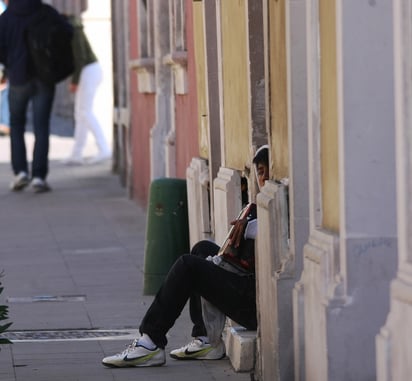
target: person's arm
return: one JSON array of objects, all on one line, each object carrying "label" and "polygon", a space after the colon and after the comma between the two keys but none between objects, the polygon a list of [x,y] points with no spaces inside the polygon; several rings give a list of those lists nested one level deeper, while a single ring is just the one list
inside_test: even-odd
[{"label": "person's arm", "polygon": [[0,22],[0,63],[1,63],[5,66],[7,62],[7,47],[5,39],[6,37],[6,33],[4,23],[2,19]]},{"label": "person's arm", "polygon": [[75,70],[71,79],[71,89],[75,91],[77,90],[77,86],[79,82],[81,73],[84,66],[97,61],[97,56],[96,56],[86,35],[84,29],[81,19],[80,19],[71,15],[70,20],[72,25],[74,29],[73,41],[72,41],[74,60],[75,66]]},{"label": "person's arm", "polygon": [[82,27],[80,21],[75,18],[72,15],[69,19],[73,27],[74,31],[73,35],[72,44],[74,63],[74,72],[71,79],[69,86],[69,91],[74,92],[77,90],[77,86],[79,82],[81,70],[82,70],[82,58],[83,50],[82,43],[83,45]]},{"label": "person's arm", "polygon": [[258,226],[257,219],[253,219],[248,222],[245,229],[244,236],[245,239],[256,239],[257,234],[257,230]]}]

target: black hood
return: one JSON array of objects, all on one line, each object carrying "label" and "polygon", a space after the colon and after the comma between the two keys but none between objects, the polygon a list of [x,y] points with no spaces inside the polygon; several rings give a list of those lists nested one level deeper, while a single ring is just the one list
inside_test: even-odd
[{"label": "black hood", "polygon": [[21,15],[21,16],[30,14],[34,13],[37,9],[39,9],[43,1],[39,0],[9,0],[9,3],[7,9],[8,9],[10,13],[12,13],[16,15]]}]

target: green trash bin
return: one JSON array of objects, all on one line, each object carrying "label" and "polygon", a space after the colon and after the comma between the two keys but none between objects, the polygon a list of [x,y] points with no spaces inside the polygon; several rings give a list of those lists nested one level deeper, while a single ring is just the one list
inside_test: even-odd
[{"label": "green trash bin", "polygon": [[178,257],[190,252],[187,200],[186,180],[170,178],[163,178],[152,181],[150,188],[145,248],[144,269],[144,289],[143,291],[145,295],[152,295],[156,293],[161,285],[170,268]]}]

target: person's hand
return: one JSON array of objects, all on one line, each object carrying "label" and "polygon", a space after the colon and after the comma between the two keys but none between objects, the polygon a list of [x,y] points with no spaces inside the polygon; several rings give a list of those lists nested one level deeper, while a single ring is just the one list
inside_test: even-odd
[{"label": "person's hand", "polygon": [[244,219],[239,219],[231,222],[231,226],[232,224],[233,226],[229,239],[230,237],[230,244],[235,248],[239,247],[242,237],[244,233],[245,227],[247,223],[247,218],[242,218]]},{"label": "person's hand", "polygon": [[76,92],[78,88],[78,84],[70,83],[69,86],[69,92],[74,93]]}]

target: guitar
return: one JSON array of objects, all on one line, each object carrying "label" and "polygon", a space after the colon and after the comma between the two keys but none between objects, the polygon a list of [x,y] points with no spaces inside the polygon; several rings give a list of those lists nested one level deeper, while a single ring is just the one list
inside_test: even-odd
[{"label": "guitar", "polygon": [[[231,241],[234,229],[235,229],[237,221],[247,218],[251,214],[256,212],[256,203],[248,203],[241,211],[236,219],[236,221],[231,228],[228,233],[223,244],[218,252],[217,256],[223,256],[226,258],[235,258],[239,256],[239,247],[234,247]],[[240,262],[242,260],[239,258]]]}]

